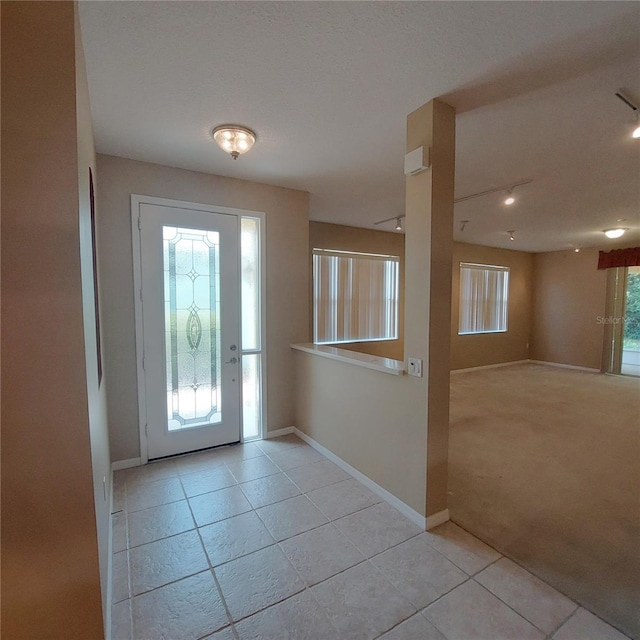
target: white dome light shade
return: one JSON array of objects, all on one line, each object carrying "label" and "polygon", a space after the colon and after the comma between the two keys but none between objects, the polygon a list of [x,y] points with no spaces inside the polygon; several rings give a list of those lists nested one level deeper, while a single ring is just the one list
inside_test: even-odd
[{"label": "white dome light shade", "polygon": [[240,155],[250,150],[256,140],[256,134],[247,128],[236,125],[221,125],[212,130],[212,136],[215,141],[222,150],[228,153],[235,159]]},{"label": "white dome light shade", "polygon": [[624,228],[613,228],[615,229],[610,229],[604,230],[605,235],[609,238],[612,239],[618,238],[622,236],[625,232],[627,230]]},{"label": "white dome light shade", "polygon": [[510,193],[508,193],[507,196],[504,201],[504,204],[508,206],[513,204],[515,203],[515,199],[513,195]]}]

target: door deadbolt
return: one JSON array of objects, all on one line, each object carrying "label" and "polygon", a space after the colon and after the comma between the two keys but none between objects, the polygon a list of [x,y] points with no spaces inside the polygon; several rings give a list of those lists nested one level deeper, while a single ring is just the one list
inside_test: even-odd
[{"label": "door deadbolt", "polygon": [[239,361],[238,360],[236,357],[232,357],[229,361],[225,361],[225,364],[235,364]]},{"label": "door deadbolt", "polygon": [[233,345],[231,345],[230,348],[231,351],[236,351],[237,347],[235,344]]}]

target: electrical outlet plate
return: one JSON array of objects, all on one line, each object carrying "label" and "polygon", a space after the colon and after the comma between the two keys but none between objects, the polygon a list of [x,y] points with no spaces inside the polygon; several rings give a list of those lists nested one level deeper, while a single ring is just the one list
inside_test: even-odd
[{"label": "electrical outlet plate", "polygon": [[411,356],[408,360],[408,374],[412,376],[418,377],[422,377],[422,359],[416,358],[411,358]]}]

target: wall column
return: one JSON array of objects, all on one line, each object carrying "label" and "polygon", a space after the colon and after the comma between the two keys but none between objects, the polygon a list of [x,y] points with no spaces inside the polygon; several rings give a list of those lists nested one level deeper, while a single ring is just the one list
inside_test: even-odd
[{"label": "wall column", "polygon": [[426,517],[441,514],[435,520],[446,518],[447,500],[451,306],[451,270],[453,247],[453,216],[455,160],[455,109],[439,100],[432,100],[407,116],[407,153],[421,146],[431,149],[431,169],[406,178],[405,305],[405,358],[414,357],[423,359],[423,383],[426,400],[425,428],[427,432]]}]

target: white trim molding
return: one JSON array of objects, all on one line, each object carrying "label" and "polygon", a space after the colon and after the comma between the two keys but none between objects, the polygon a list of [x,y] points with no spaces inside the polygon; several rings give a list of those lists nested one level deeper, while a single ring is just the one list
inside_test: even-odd
[{"label": "white trim molding", "polygon": [[600,369],[566,364],[547,361],[535,360],[528,360],[529,363],[536,364],[552,366],[554,367],[571,369],[583,371],[594,373],[600,373]]},{"label": "white trim molding", "polygon": [[296,433],[295,427],[286,427],[280,429],[269,431],[265,431],[265,439],[268,439],[280,437],[291,434]]},{"label": "white trim molding", "polygon": [[[312,438],[294,426],[291,431],[312,447],[363,484],[372,491],[418,526],[425,530],[427,525],[427,519],[398,498],[372,480],[336,455],[328,449],[320,444]],[[441,514],[434,514],[438,516]]]},{"label": "white trim molding", "polygon": [[533,361],[526,359],[522,360],[512,361],[474,367],[451,370],[450,373],[452,375],[461,373],[481,370],[498,368],[507,366],[521,364],[525,364]]},{"label": "white trim molding", "polygon": [[426,519],[426,530],[431,530],[450,520],[449,510],[446,509],[429,516]]},{"label": "white trim molding", "polygon": [[125,469],[140,466],[143,464],[142,458],[138,457],[136,458],[126,459],[112,462],[111,469],[112,467],[112,472]]}]

